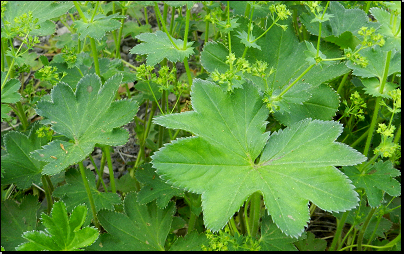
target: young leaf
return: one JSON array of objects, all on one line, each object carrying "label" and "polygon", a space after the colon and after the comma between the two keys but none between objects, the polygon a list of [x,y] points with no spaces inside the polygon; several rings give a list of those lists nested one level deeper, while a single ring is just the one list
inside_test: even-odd
[{"label": "young leaf", "polygon": [[250,34],[250,38],[248,40],[248,35],[245,31],[239,32],[241,31],[237,31],[238,33],[239,34],[235,36],[239,38],[240,38],[241,42],[247,47],[251,47],[256,48],[259,50],[261,50],[261,47],[254,42],[251,42],[255,40],[255,36],[251,35]]},{"label": "young leaf", "polygon": [[[93,74],[84,76],[80,81],[75,92],[65,83],[61,82],[53,88],[51,93],[52,101],[38,101],[36,113],[49,119],[52,124],[52,129],[73,141],[74,143],[58,141],[53,141],[41,149],[30,154],[36,159],[49,162],[43,169],[43,174],[53,175],[60,172],[69,166],[85,159],[93,150],[96,143],[107,145],[122,145],[126,143],[128,138],[128,133],[125,129],[117,128],[131,121],[138,109],[138,104],[136,101],[128,100],[113,101],[116,92],[120,85],[122,78],[122,74],[117,74],[106,81],[104,85],[101,85],[101,80],[97,75]],[[65,150],[61,149],[60,143],[64,146]]]},{"label": "young leaf", "polygon": [[136,172],[136,179],[140,182],[144,184],[144,185],[137,195],[137,201],[141,204],[146,204],[152,201],[157,199],[157,206],[162,209],[166,207],[170,200],[174,196],[182,196],[184,192],[176,188],[175,188],[161,180],[159,176],[152,167],[150,163],[148,163],[139,168]]},{"label": "young leaf", "polygon": [[[397,51],[401,52],[401,32],[397,32],[400,28],[394,25],[395,22],[391,22],[392,16],[394,16],[394,14],[380,8],[372,7],[369,11],[373,16],[381,25],[381,26],[377,31],[377,32],[382,34],[386,40],[385,44],[382,49],[385,51],[393,50],[394,49]],[[399,6],[397,7],[401,9],[401,5],[397,5]],[[392,9],[391,12],[395,12]],[[401,23],[401,19],[397,19],[400,20]]]},{"label": "young leaf", "polygon": [[[220,87],[211,82],[195,79],[192,89],[192,106],[195,111],[162,116],[155,119],[155,122],[169,128],[183,129],[192,132],[195,136],[176,140],[154,153],[152,162],[158,173],[170,184],[197,193],[201,193],[205,225],[214,232],[220,230],[250,195],[257,191],[262,193],[266,206],[274,221],[282,231],[289,235],[296,237],[301,234],[309,218],[307,205],[309,200],[324,210],[333,211],[342,211],[354,208],[358,200],[357,195],[349,181],[335,166],[356,164],[364,161],[365,157],[353,149],[343,144],[334,142],[342,131],[342,125],[335,122],[306,119],[274,134],[268,139],[269,133],[265,133],[265,120],[268,116],[268,112],[255,87],[245,84],[243,89],[236,89],[233,94],[222,93]],[[256,163],[257,157],[262,153],[260,162]]]},{"label": "young leaf", "polygon": [[11,131],[4,136],[4,142],[7,153],[1,157],[1,165],[4,172],[1,184],[8,184],[15,183],[19,188],[24,189],[29,188],[33,183],[40,184],[41,180],[41,175],[42,169],[46,163],[30,157],[30,152],[40,148],[48,142],[46,137],[38,137],[37,131],[41,126],[37,121],[32,127],[28,135],[27,136],[19,132]]},{"label": "young leaf", "polygon": [[16,250],[23,251],[34,251],[45,250],[56,251],[65,250],[69,251],[76,250],[91,245],[98,238],[99,234],[98,230],[93,227],[85,227],[80,229],[84,222],[87,213],[87,209],[84,205],[78,206],[74,209],[69,220],[64,202],[59,202],[54,203],[51,213],[51,217],[42,212],[42,219],[43,223],[46,228],[46,231],[28,231],[23,234],[23,238],[29,241],[17,247]]},{"label": "young leaf", "polygon": [[[102,226],[106,229],[107,232],[115,238],[115,241],[101,241],[100,245],[101,249],[97,248],[97,250],[134,250],[138,251],[143,250],[164,250],[165,241],[170,229],[175,209],[175,204],[171,202],[165,210],[160,209],[159,210],[154,202],[148,205],[140,205],[136,200],[137,193],[132,192],[125,197],[124,206],[125,214],[115,212],[106,210],[102,210],[98,213],[98,217]],[[110,240],[111,236],[104,239]]]},{"label": "young leaf", "polygon": [[187,42],[186,48],[184,50],[184,41],[179,39],[172,38],[177,48],[172,44],[166,33],[162,31],[158,31],[154,33],[143,33],[135,37],[144,42],[136,46],[130,50],[130,54],[148,54],[147,61],[147,65],[154,66],[165,58],[166,58],[170,61],[175,62],[181,61],[186,57],[188,57],[194,53],[191,45],[195,42]]},{"label": "young leaf", "polygon": [[367,194],[369,205],[372,207],[376,207],[380,206],[382,200],[385,192],[392,196],[397,196],[401,195],[401,189],[400,184],[394,177],[400,176],[401,172],[393,167],[392,163],[389,161],[384,162],[380,161],[368,169],[365,173],[361,173],[356,167],[344,167],[344,171],[347,176],[351,179],[354,185],[358,188],[363,188]]},{"label": "young leaf", "polygon": [[[37,211],[41,205],[38,202],[38,197],[32,195],[28,195],[23,198],[21,203],[17,203],[15,200],[7,199],[1,203],[1,245],[8,250],[15,250],[15,247],[26,241],[22,236],[22,232],[37,229]],[[3,179],[2,182],[3,185]]]}]

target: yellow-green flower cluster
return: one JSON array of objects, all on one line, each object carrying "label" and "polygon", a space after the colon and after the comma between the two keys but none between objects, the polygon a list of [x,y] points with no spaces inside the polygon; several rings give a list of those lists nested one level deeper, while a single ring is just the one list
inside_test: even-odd
[{"label": "yellow-green flower cluster", "polygon": [[360,43],[364,46],[371,47],[375,45],[379,45],[381,48],[385,43],[385,41],[382,35],[378,33],[376,35],[375,32],[375,28],[361,27],[361,28],[358,32],[359,35],[363,36],[363,41]]},{"label": "yellow-green flower cluster", "polygon": [[391,157],[395,155],[401,148],[398,144],[393,142],[393,141],[395,126],[391,125],[389,127],[387,126],[383,123],[381,123],[376,131],[377,133],[381,134],[382,138],[382,140],[380,144],[374,151],[375,154],[378,154],[383,157]]},{"label": "yellow-green flower cluster", "polygon": [[348,108],[348,104],[346,100],[343,101],[343,102],[347,107],[344,112],[344,115],[352,115],[359,119],[359,121],[363,121],[365,119],[363,113],[364,115],[364,110],[367,106],[363,99],[357,91],[355,91],[355,92],[351,94],[350,99],[351,104]]},{"label": "yellow-green flower cluster", "polygon": [[280,18],[278,19],[284,20],[291,16],[291,12],[286,8],[286,5],[282,4],[274,4],[269,6],[269,11],[270,9],[271,13],[276,13],[276,15]]},{"label": "yellow-green flower cluster", "polygon": [[224,231],[220,230],[218,234],[215,234],[208,229],[205,233],[206,236],[209,241],[209,245],[208,246],[202,245],[201,247],[203,251],[227,251],[228,249],[228,243],[229,243],[231,239],[228,230],[227,226]]},{"label": "yellow-green flower cluster", "polygon": [[301,3],[309,7],[310,11],[314,14],[316,15],[322,11],[323,9],[324,8],[320,5],[320,1],[301,1]]},{"label": "yellow-green flower cluster", "polygon": [[344,48],[345,57],[349,60],[351,60],[356,66],[356,64],[361,66],[364,68],[368,65],[368,61],[367,58],[362,56],[357,52],[354,53],[350,48],[346,48],[345,50]]},{"label": "yellow-green flower cluster", "polygon": [[47,137],[47,140],[50,141],[52,140],[53,130],[51,130],[49,126],[44,126],[40,127],[37,131],[36,129],[36,133],[37,137],[41,138],[43,137]]},{"label": "yellow-green flower cluster", "polygon": [[[34,76],[42,81],[47,81],[54,85],[60,80],[59,75],[57,72],[57,67],[53,66],[44,66],[42,69],[38,70],[38,74],[37,74]],[[66,73],[63,74],[66,75]]]}]

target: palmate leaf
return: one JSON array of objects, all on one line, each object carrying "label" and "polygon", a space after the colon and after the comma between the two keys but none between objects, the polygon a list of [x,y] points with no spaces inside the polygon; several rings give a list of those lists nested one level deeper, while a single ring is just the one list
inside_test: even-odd
[{"label": "palmate leaf", "polygon": [[184,50],[184,41],[179,39],[172,38],[178,49],[176,49],[169,39],[166,33],[159,31],[153,33],[143,33],[135,37],[144,42],[136,46],[130,50],[130,53],[135,54],[147,54],[147,65],[153,66],[160,62],[166,57],[169,61],[175,62],[182,61],[186,57],[188,57],[194,53],[192,45],[195,42],[187,42],[186,48]]},{"label": "palmate leaf", "polygon": [[48,118],[51,122],[53,130],[69,138],[73,142],[57,141],[53,141],[39,150],[32,152],[31,156],[38,160],[50,162],[43,169],[43,174],[53,175],[62,171],[67,167],[76,163],[86,158],[93,150],[96,143],[107,145],[122,145],[126,143],[129,135],[127,131],[118,127],[122,126],[130,121],[136,113],[138,109],[138,105],[137,101],[127,100],[113,101],[116,92],[120,85],[122,78],[120,73],[108,79],[103,86],[99,77],[94,74],[90,74],[83,77],[77,85],[76,91],[74,93],[71,87],[63,82],[61,82],[51,90],[51,95],[52,101],[42,100],[38,102],[36,112],[40,115]]},{"label": "palmate leaf", "polygon": [[[152,164],[164,180],[173,185],[202,195],[202,203],[205,225],[213,231],[219,231],[252,193],[259,192],[263,195],[266,206],[274,221],[282,231],[289,235],[296,237],[301,234],[309,219],[308,204],[309,200],[324,210],[333,211],[344,211],[355,207],[358,201],[357,195],[346,176],[334,167],[340,165],[353,165],[364,161],[365,157],[353,149],[341,143],[334,142],[342,131],[342,125],[335,122],[306,119],[274,134],[265,133],[265,121],[269,113],[259,96],[258,91],[254,86],[244,85],[244,89],[236,89],[233,94],[223,93],[219,86],[211,82],[195,79],[192,89],[192,104],[194,111],[157,117],[155,122],[166,127],[182,129],[192,132],[195,136],[176,140],[154,153]],[[254,162],[261,153],[260,163]]]},{"label": "palmate leaf", "polygon": [[23,251],[29,251],[52,250],[50,251],[65,250],[70,251],[79,249],[90,245],[96,241],[99,235],[99,233],[97,229],[93,227],[85,227],[81,229],[88,211],[86,207],[82,205],[75,207],[69,219],[64,203],[60,201],[55,203],[54,204],[51,213],[51,217],[42,212],[42,219],[43,223],[46,228],[46,231],[25,231],[22,237],[30,241],[22,244],[16,248],[16,250]]}]

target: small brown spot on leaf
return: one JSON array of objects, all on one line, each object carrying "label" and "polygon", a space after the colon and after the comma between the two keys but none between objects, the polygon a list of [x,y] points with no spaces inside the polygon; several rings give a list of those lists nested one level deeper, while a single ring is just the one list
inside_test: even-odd
[{"label": "small brown spot on leaf", "polygon": [[91,93],[93,90],[92,86],[88,86],[87,89],[88,93]]}]

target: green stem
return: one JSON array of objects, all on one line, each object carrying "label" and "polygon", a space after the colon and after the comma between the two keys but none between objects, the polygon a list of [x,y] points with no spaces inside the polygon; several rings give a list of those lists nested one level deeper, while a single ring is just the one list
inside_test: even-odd
[{"label": "green stem", "polygon": [[345,224],[346,219],[348,218],[349,212],[350,211],[346,211],[345,213],[344,211],[342,218],[341,216],[341,220],[337,219],[337,229],[334,235],[334,237],[330,247],[329,250],[332,251],[336,250],[339,246],[337,246],[341,243],[339,243],[341,240],[341,235],[343,228]]},{"label": "green stem", "polygon": [[192,77],[189,66],[187,58],[185,56],[184,61],[184,66],[186,70],[187,77],[189,85],[190,86],[192,86],[192,81],[193,83]]},{"label": "green stem", "polygon": [[357,251],[361,251],[362,249],[362,243],[365,232],[370,221],[372,217],[376,210],[376,208],[372,208],[370,212],[369,212],[363,225],[362,226],[358,236],[357,243]]},{"label": "green stem", "polygon": [[[105,184],[102,178],[103,174],[102,176],[103,171],[99,170],[102,168],[105,163],[105,154],[103,154],[101,161],[101,165],[102,167],[99,169],[98,169],[92,156],[90,155],[89,157],[93,165],[98,176],[98,179],[96,185],[97,190],[98,188],[100,183],[102,183],[103,187],[105,192],[107,192],[107,189]],[[104,163],[102,163],[103,159],[104,161]]]},{"label": "green stem", "polygon": [[342,89],[343,88],[346,81],[350,73],[351,72],[349,72],[345,74],[342,79],[338,87],[337,92],[341,97],[343,97],[341,93]]},{"label": "green stem", "polygon": [[[174,42],[171,36],[166,27],[165,22],[162,17],[158,7],[158,3],[156,1],[155,4],[155,11],[160,20],[160,21],[162,25],[161,25],[163,29],[167,35],[170,41],[174,47],[178,50],[180,50],[176,44]],[[160,26],[159,29],[161,29]]]},{"label": "green stem", "polygon": [[94,62],[95,71],[97,75],[101,78],[101,76],[99,66],[98,57],[98,53],[96,48],[95,39],[90,37],[90,43],[92,51],[93,58]]},{"label": "green stem", "polygon": [[78,164],[82,178],[86,191],[87,195],[89,199],[91,209],[93,214],[94,222],[95,226],[100,230],[101,230],[101,227],[98,220],[97,213],[94,201],[89,184],[86,176],[85,169],[82,163],[84,162],[79,162]]},{"label": "green stem", "polygon": [[27,130],[27,129],[29,125],[26,114],[25,113],[23,109],[22,103],[19,101],[17,102],[16,103],[16,108],[17,110],[15,112],[18,116],[23,127],[23,131]]},{"label": "green stem", "polygon": [[188,223],[188,227],[187,234],[188,234],[193,231],[195,227],[195,224],[197,217],[191,210],[190,215],[190,217]]},{"label": "green stem", "polygon": [[260,216],[261,206],[261,197],[260,193],[256,192],[252,195],[252,196],[250,204],[250,228],[251,228],[250,232],[252,237],[255,237],[258,233]]},{"label": "green stem", "polygon": [[[377,119],[380,106],[381,97],[376,98],[376,103],[370,127],[363,154],[367,156],[369,151],[371,142],[375,128],[377,123]],[[390,61],[391,55],[391,51],[387,53],[385,66],[379,92],[383,94],[385,84],[387,79]]]},{"label": "green stem", "polygon": [[50,214],[53,204],[52,196],[51,195],[51,191],[46,178],[46,175],[42,175],[41,178],[43,186],[43,188],[45,191],[45,195],[47,202],[47,214]]},{"label": "green stem", "polygon": [[111,146],[107,145],[102,148],[106,158],[109,170],[110,184],[112,192],[112,193],[116,193],[116,190],[114,176],[113,168],[111,159],[110,150],[109,151],[110,147]]}]

